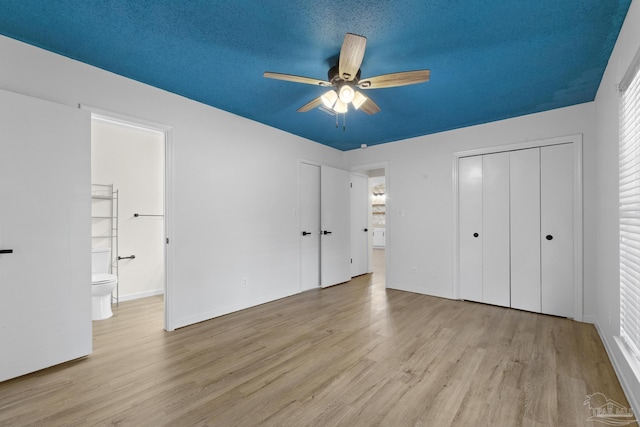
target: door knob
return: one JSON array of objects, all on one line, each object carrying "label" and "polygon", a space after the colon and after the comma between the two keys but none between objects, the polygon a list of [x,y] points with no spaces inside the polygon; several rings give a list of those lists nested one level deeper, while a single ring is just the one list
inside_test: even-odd
[{"label": "door knob", "polygon": [[474,233],[473,236],[474,237],[476,238],[480,235],[478,233]]},{"label": "door knob", "polygon": [[323,233],[325,235],[332,234],[332,232],[330,231],[324,230]]},{"label": "door knob", "polygon": [[368,232],[368,229],[366,228],[363,229],[364,232]]},{"label": "door knob", "polygon": [[0,252],[0,254],[9,254],[13,253],[13,250],[11,249],[1,249]]},{"label": "door knob", "polygon": [[549,241],[553,239],[553,236],[551,235],[546,235],[546,239],[549,240]]},{"label": "door knob", "polygon": [[311,232],[302,231],[302,236],[304,236],[312,234]]}]

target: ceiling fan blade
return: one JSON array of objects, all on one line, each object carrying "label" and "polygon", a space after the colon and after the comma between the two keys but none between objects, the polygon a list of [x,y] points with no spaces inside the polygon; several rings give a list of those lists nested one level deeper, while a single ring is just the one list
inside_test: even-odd
[{"label": "ceiling fan blade", "polygon": [[394,73],[381,75],[359,80],[358,87],[362,89],[373,89],[395,87],[420,83],[428,81],[430,77],[430,70],[418,70],[412,71]]},{"label": "ceiling fan blade", "polygon": [[371,115],[375,114],[381,111],[379,106],[370,98],[367,98],[364,102],[359,108],[359,110],[363,111],[368,114]]},{"label": "ceiling fan blade", "polygon": [[322,96],[319,97],[314,99],[301,107],[296,111],[298,112],[307,112],[323,104],[322,97]]},{"label": "ceiling fan blade", "polygon": [[293,75],[280,73],[270,72],[267,71],[262,75],[266,78],[276,79],[281,80],[299,83],[308,84],[319,86],[333,86],[330,82],[307,77]]},{"label": "ceiling fan blade", "polygon": [[340,53],[338,65],[339,67],[339,77],[346,81],[352,81],[356,76],[361,65],[364,56],[366,45],[366,37],[361,36],[350,33],[347,33],[343,42]]}]

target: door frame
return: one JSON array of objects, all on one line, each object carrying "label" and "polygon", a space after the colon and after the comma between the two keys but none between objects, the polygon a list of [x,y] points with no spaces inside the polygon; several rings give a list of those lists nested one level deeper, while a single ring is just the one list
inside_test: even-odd
[{"label": "door frame", "polygon": [[91,119],[95,118],[135,127],[159,132],[164,134],[164,164],[164,233],[163,240],[165,240],[164,251],[164,266],[165,272],[164,295],[164,305],[163,328],[167,331],[171,331],[175,330],[175,326],[171,309],[172,284],[173,284],[171,267],[174,259],[173,245],[169,244],[170,240],[171,232],[173,228],[173,181],[172,177],[173,165],[173,148],[172,137],[173,129],[171,126],[111,111],[106,110],[83,104],[79,104],[79,108],[91,112]]},{"label": "door frame", "polygon": [[571,143],[573,150],[573,227],[573,288],[574,320],[583,321],[583,199],[582,148],[583,134],[575,134],[565,136],[486,147],[476,149],[454,152],[452,160],[453,208],[453,273],[452,294],[455,299],[460,299],[459,284],[459,228],[458,159],[465,157],[512,151]]},{"label": "door frame", "polygon": [[[385,288],[388,287],[390,271],[389,266],[390,255],[392,248],[392,214],[391,216],[393,202],[392,197],[388,197],[392,192],[390,165],[389,161],[378,162],[354,165],[349,167],[350,173],[360,173],[376,169],[385,169],[385,193],[387,196],[385,203],[385,252],[384,256],[385,264],[385,276],[384,278]],[[373,260],[372,253],[372,238],[370,235],[368,241],[369,243],[368,270],[373,272],[372,267]],[[369,218],[372,207],[368,206]]]}]

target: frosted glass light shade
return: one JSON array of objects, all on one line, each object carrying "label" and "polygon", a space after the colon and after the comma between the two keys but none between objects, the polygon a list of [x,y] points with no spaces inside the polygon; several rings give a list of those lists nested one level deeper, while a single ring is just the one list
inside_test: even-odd
[{"label": "frosted glass light shade", "polygon": [[359,108],[367,99],[367,97],[363,95],[359,92],[355,92],[354,95],[352,103],[355,109],[359,109]]},{"label": "frosted glass light shade", "polygon": [[345,103],[340,99],[338,99],[335,104],[333,108],[336,113],[346,113],[348,108],[347,109],[347,104]]},{"label": "frosted glass light shade", "polygon": [[332,109],[334,106],[338,97],[338,95],[335,90],[330,90],[320,97],[323,103],[327,108]]},{"label": "frosted glass light shade", "polygon": [[342,102],[346,104],[350,103],[354,98],[354,89],[350,86],[346,84],[340,88],[340,90],[339,97]]}]

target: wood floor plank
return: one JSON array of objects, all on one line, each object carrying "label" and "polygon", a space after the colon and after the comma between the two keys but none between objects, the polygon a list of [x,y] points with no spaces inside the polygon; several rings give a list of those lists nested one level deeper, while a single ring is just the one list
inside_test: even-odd
[{"label": "wood floor plank", "polygon": [[167,333],[162,330],[162,296],[121,303],[112,319],[94,323],[94,351],[91,356],[0,383],[0,426],[76,426],[96,425],[141,426],[439,426],[548,426],[593,425],[585,420],[590,414],[583,404],[587,394],[600,392],[624,406],[628,405],[594,326],[569,320],[475,303],[443,299],[384,288],[384,270],[379,270],[342,285],[314,290]]}]

